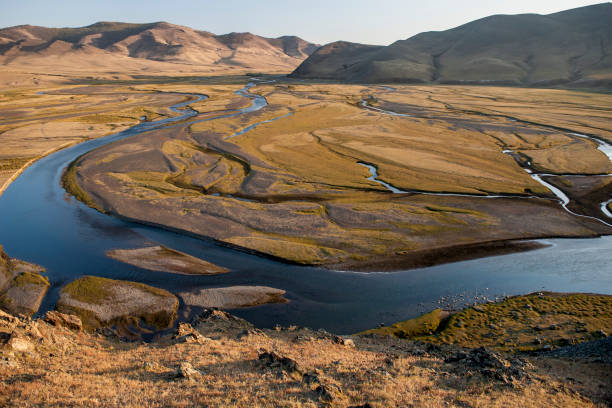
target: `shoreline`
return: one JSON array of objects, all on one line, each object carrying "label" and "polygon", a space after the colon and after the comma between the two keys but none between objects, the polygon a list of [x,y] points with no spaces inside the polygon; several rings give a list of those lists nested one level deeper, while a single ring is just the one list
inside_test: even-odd
[{"label": "shoreline", "polygon": [[48,156],[57,152],[73,146],[91,139],[87,139],[83,140],[80,140],[68,142],[61,145],[53,148],[30,160],[26,163],[8,178],[0,188],[0,197],[4,193],[13,182],[29,167],[38,161]]},{"label": "shoreline", "polygon": [[[0,187],[0,197],[21,174],[29,167],[38,161],[50,155],[70,147],[92,140],[100,139],[106,137],[122,132],[137,125],[130,125],[128,126],[118,126],[110,132],[97,137],[83,138],[85,139],[71,141],[52,148],[33,158],[26,163],[20,168],[15,171]],[[178,93],[176,92],[167,92],[170,93]],[[160,93],[165,93],[162,90]]]},{"label": "shoreline", "polygon": [[419,250],[405,255],[399,255],[382,259],[373,259],[368,261],[322,264],[309,264],[296,262],[252,249],[226,242],[207,236],[173,227],[128,217],[112,212],[106,212],[103,214],[128,222],[160,229],[201,240],[213,242],[220,246],[252,255],[290,265],[325,269],[337,272],[356,272],[366,273],[397,272],[436,266],[458,262],[516,253],[525,252],[546,248],[552,246],[535,241],[549,239],[591,239],[604,237],[610,234],[604,234],[561,236],[547,236],[496,240]]},{"label": "shoreline", "polygon": [[[332,265],[327,269],[355,272],[373,273],[378,272],[396,272],[430,267],[447,264],[490,257],[530,251],[546,248],[552,246],[535,241],[542,239],[561,238],[559,237],[540,237],[536,238],[513,239],[490,241],[433,248],[428,248],[415,251],[406,254],[384,259],[374,259],[362,262],[352,262]],[[587,237],[564,237],[562,238],[585,238]]]}]

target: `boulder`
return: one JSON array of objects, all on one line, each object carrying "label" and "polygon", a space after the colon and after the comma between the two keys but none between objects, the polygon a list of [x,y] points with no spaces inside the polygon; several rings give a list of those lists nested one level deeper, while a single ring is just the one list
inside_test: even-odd
[{"label": "boulder", "polygon": [[196,330],[188,323],[180,323],[172,339],[178,342],[197,343],[201,344],[211,339],[205,337]]},{"label": "boulder", "polygon": [[336,335],[332,335],[331,338],[332,342],[338,344],[349,347],[355,347],[355,344],[353,340],[349,338],[344,338]]},{"label": "boulder", "polygon": [[343,396],[341,389],[337,386],[333,384],[328,384],[324,385],[320,385],[314,390],[316,397],[317,395],[318,400],[324,403],[330,403],[335,400],[339,399]]},{"label": "boulder", "polygon": [[48,311],[45,316],[44,320],[48,323],[60,327],[64,327],[72,330],[81,331],[82,329],[82,322],[80,318],[74,315],[70,314],[66,314],[55,311]]},{"label": "boulder", "polygon": [[282,356],[273,351],[263,351],[259,353],[258,360],[262,363],[265,368],[274,369],[285,372],[289,374],[300,374],[301,376],[302,371],[297,362],[289,357]]},{"label": "boulder", "polygon": [[243,321],[243,320],[231,314],[216,308],[207,308],[202,311],[202,313],[198,316],[197,320],[202,321],[213,321],[217,320],[228,321]]},{"label": "boulder", "polygon": [[198,370],[194,369],[190,363],[186,362],[182,362],[177,368],[174,373],[174,379],[186,379],[192,381],[198,378],[201,374]]},{"label": "boulder", "polygon": [[167,291],[140,283],[89,276],[84,276],[68,284],[61,289],[56,308],[58,312],[74,314],[80,317],[85,328],[94,328],[110,326],[126,326],[139,327],[142,322],[158,329],[164,329],[172,326],[175,320],[178,307],[178,300],[174,295]]},{"label": "boulder", "polygon": [[215,308],[211,308],[209,309],[204,309],[202,313],[191,321],[192,326],[196,327],[200,333],[208,336],[217,335],[223,331],[229,335],[236,335],[244,331],[253,329],[253,325],[245,320],[226,312]]},{"label": "boulder", "polygon": [[32,351],[34,347],[31,342],[30,342],[25,338],[20,336],[15,333],[11,334],[11,335],[6,343],[6,347],[12,351],[21,352],[27,352]]}]

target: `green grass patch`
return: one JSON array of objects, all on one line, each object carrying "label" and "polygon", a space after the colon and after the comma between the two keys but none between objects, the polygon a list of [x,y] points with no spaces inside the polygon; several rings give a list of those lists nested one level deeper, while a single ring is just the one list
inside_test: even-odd
[{"label": "green grass patch", "polygon": [[64,172],[61,179],[62,185],[67,192],[72,195],[78,200],[91,207],[101,212],[105,213],[105,211],[93,201],[89,195],[79,186],[77,174],[78,164],[81,158],[81,156],[74,161],[70,164]]},{"label": "green grass patch", "polygon": [[500,302],[479,305],[462,310],[449,317],[441,326],[437,326],[435,317],[439,315],[439,309],[415,319],[397,323],[392,326],[370,330],[362,333],[376,333],[440,344],[455,344],[465,347],[476,347],[485,346],[504,351],[518,352],[533,351],[549,346],[557,347],[592,340],[601,337],[601,329],[606,333],[612,332],[612,296],[587,294],[566,294],[545,293],[512,297]]},{"label": "green grass patch", "polygon": [[396,323],[392,325],[364,331],[358,334],[374,334],[394,336],[400,338],[411,338],[417,336],[428,335],[434,333],[439,327],[444,315],[442,309],[436,309],[428,313],[422,315],[416,318]]},{"label": "green grass patch", "polygon": [[104,278],[89,276],[85,276],[74,281],[62,288],[62,292],[67,294],[74,299],[85,303],[98,304],[112,298],[112,293],[107,288],[117,281]]},{"label": "green grass patch", "polygon": [[29,272],[23,272],[14,278],[14,286],[36,285],[49,286],[49,282],[48,278],[37,273]]},{"label": "green grass patch", "polygon": [[124,281],[92,276],[84,276],[63,287],[62,292],[67,294],[74,299],[87,303],[96,304],[108,299],[112,299],[113,294],[110,289],[114,286],[129,286],[149,293],[156,296],[163,297],[174,296],[165,290],[149,286],[138,282]]}]

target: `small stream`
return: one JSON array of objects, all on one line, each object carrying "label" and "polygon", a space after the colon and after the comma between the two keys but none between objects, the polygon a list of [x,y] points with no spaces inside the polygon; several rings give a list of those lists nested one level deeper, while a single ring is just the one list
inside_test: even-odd
[{"label": "small stream", "polygon": [[[554,174],[540,173],[535,173],[532,167],[530,160],[523,164],[518,158],[516,154],[513,150],[504,149],[502,153],[512,156],[519,165],[536,181],[548,189],[555,195],[565,211],[575,216],[595,220],[608,226],[612,227],[612,224],[601,218],[578,214],[570,210],[568,206],[571,200],[563,191],[542,179],[543,176],[555,176]],[[571,135],[589,140],[597,145],[597,148],[612,162],[612,145],[606,141],[597,137],[593,137],[579,133],[569,132]],[[376,167],[371,164],[361,162],[357,164],[368,167],[372,176],[367,179],[378,183],[384,186],[390,191],[394,193],[416,193],[416,191],[403,191],[379,179],[379,177]],[[410,117],[413,115],[406,115],[374,107],[368,104],[366,100],[362,100],[361,103],[364,108],[381,113],[396,116],[405,116]],[[423,192],[418,192],[422,194],[435,195],[450,195],[476,197],[484,197],[495,198],[503,196],[492,195],[462,194],[445,193]],[[600,208],[604,217],[612,218],[612,213],[608,210],[607,206],[612,200],[609,200],[602,203]],[[525,198],[531,198],[526,196],[508,195],[503,197]],[[386,91],[395,92],[395,88],[383,87]],[[590,175],[573,174],[571,176],[588,176]],[[508,118],[516,122],[518,120],[514,118]],[[608,174],[605,176],[612,176],[612,174]]]},{"label": "small stream", "polygon": [[369,169],[371,176],[366,179],[373,181],[382,185],[390,191],[396,194],[400,194],[409,193],[408,191],[404,191],[397,188],[379,179],[377,168],[373,165],[362,162],[358,162],[358,164],[365,167]]},{"label": "small stream", "polygon": [[461,193],[439,192],[434,192],[422,190],[401,190],[394,186],[380,179],[377,167],[373,164],[362,162],[357,162],[357,164],[367,168],[370,172],[371,175],[367,179],[375,182],[383,186],[393,193],[398,194],[415,194],[435,196],[469,197],[474,198],[492,199],[499,198],[518,198],[522,199],[531,198],[540,198],[535,196],[529,195],[507,194],[503,195],[485,194],[486,193],[479,194]]},{"label": "small stream", "polygon": [[612,204],[612,199],[602,203],[601,206],[601,211],[608,217],[612,219],[612,213],[608,208],[608,206],[611,202]]}]

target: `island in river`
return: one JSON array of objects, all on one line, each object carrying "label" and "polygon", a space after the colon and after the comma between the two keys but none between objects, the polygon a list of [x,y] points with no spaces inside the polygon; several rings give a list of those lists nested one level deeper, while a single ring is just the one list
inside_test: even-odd
[{"label": "island in river", "polygon": [[203,260],[173,249],[158,245],[144,248],[128,249],[115,249],[106,252],[107,256],[116,260],[145,269],[164,272],[191,275],[212,275],[230,272],[227,268],[224,268]]},{"label": "island in river", "polygon": [[[529,248],[530,244],[516,244],[517,240],[551,237],[594,237],[612,232],[612,221],[600,208],[612,189],[611,133],[605,128],[606,113],[593,114],[595,107],[609,105],[610,95],[570,91],[488,87],[397,86],[393,87],[298,83],[277,77],[252,81],[248,88],[199,86],[187,82],[157,87],[164,90],[188,90],[212,96],[207,100],[190,105],[198,114],[174,126],[154,130],[95,149],[74,161],[67,187],[85,202],[120,218],[209,238],[237,248],[294,263],[323,266],[334,269],[379,270],[422,266]],[[251,109],[228,115],[218,113],[230,111],[241,103],[251,104]]]}]

